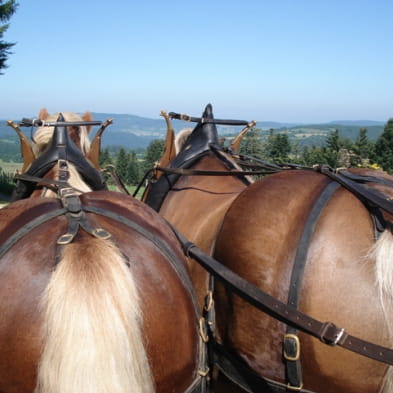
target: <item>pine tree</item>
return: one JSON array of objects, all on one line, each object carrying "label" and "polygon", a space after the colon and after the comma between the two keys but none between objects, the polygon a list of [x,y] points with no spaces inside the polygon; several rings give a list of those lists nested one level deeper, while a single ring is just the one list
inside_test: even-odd
[{"label": "pine tree", "polygon": [[384,128],[384,130],[377,140],[375,144],[375,153],[374,158],[377,163],[386,171],[393,174],[393,118],[390,118]]},{"label": "pine tree", "polygon": [[[10,43],[3,40],[3,36],[10,24],[6,24],[0,25],[0,75],[2,74],[1,70],[7,68],[6,62],[8,57],[11,53],[10,50],[16,43]],[[18,6],[18,4],[15,0],[11,0],[7,1],[3,4],[3,0],[0,0],[0,22],[7,22],[15,12]]]},{"label": "pine tree", "polygon": [[263,158],[263,146],[261,140],[262,129],[256,128],[251,128],[244,137],[241,143],[240,150],[240,154],[251,156],[259,158]]},{"label": "pine tree", "polygon": [[113,161],[108,148],[107,148],[103,150],[100,155],[100,167],[103,168],[107,165],[109,164],[113,164]]},{"label": "pine tree", "polygon": [[284,163],[289,161],[289,154],[291,150],[291,146],[289,140],[288,135],[283,133],[278,134],[274,135],[272,132],[268,139],[266,153],[269,159],[276,163]]},{"label": "pine tree", "polygon": [[142,169],[144,173],[149,170],[153,168],[156,162],[159,161],[163,154],[164,148],[164,140],[158,139],[157,139],[150,142],[146,150]]},{"label": "pine tree", "polygon": [[367,128],[360,128],[359,133],[352,147],[355,157],[353,164],[358,165],[363,165],[364,161],[368,159],[373,156],[374,145],[368,138],[367,132],[368,132]]},{"label": "pine tree", "polygon": [[128,160],[128,156],[124,148],[120,148],[119,152],[116,159],[116,164],[115,164],[117,175],[121,178],[124,183],[127,183],[127,176]]},{"label": "pine tree", "polygon": [[140,180],[139,169],[139,164],[138,162],[136,153],[133,151],[129,154],[128,158],[127,175],[126,181],[127,179],[127,184],[136,185],[138,184]]}]

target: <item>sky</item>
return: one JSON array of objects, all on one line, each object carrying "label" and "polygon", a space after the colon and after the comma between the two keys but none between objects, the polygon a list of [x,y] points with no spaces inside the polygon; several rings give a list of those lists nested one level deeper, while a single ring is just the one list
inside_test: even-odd
[{"label": "sky", "polygon": [[199,116],[207,103],[213,104],[214,117],[250,120],[309,123],[319,123],[337,120],[369,120],[386,121],[393,116],[393,2],[389,0],[207,0],[189,1],[113,0],[109,1],[85,0],[19,0],[19,7],[2,39],[16,44],[0,79],[0,119],[15,119],[36,116],[43,106],[51,113],[60,111],[116,113],[158,118],[161,109]]}]

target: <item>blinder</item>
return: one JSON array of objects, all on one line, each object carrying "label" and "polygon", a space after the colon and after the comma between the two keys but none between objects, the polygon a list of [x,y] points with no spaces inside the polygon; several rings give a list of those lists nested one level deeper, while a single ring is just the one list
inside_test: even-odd
[{"label": "blinder", "polygon": [[[104,179],[100,171],[92,166],[83,154],[68,135],[66,123],[61,113],[57,120],[57,124],[54,129],[52,141],[48,145],[43,154],[34,161],[25,173],[25,175],[41,178],[58,163],[64,168],[68,162],[73,164],[86,183],[94,190],[102,190],[107,189]],[[16,175],[16,185],[10,200],[14,201],[29,197],[32,193],[35,186],[35,182],[19,179]],[[59,180],[66,182],[65,178]]]}]

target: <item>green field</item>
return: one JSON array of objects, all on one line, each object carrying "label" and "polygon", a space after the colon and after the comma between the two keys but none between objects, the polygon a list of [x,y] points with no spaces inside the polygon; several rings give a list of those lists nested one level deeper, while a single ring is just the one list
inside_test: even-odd
[{"label": "green field", "polygon": [[5,173],[9,173],[14,174],[16,170],[20,170],[22,167],[22,163],[6,162],[0,159],[0,167],[3,171]]}]

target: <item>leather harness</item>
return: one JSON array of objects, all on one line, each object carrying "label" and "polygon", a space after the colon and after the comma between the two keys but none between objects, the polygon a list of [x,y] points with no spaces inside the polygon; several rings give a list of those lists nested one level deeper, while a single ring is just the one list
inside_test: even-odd
[{"label": "leather harness", "polygon": [[[223,150],[218,143],[212,143],[211,133],[208,141],[198,143],[205,148],[200,149],[188,140],[187,150],[183,150],[167,168],[155,167],[165,173],[156,183],[151,183],[147,203],[158,211],[166,195],[181,175],[196,176],[237,176],[245,180],[245,175],[266,174],[287,170],[295,170],[300,169],[317,171],[327,176],[332,180],[321,193],[310,212],[306,222],[295,258],[288,296],[288,304],[279,301],[244,279],[199,249],[172,226],[187,256],[194,259],[213,276],[221,281],[233,291],[255,307],[289,326],[284,339],[283,353],[286,364],[287,386],[270,380],[258,375],[237,355],[218,343],[211,336],[215,363],[226,375],[246,391],[253,392],[264,391],[273,392],[297,391],[307,393],[303,388],[299,355],[300,350],[297,332],[301,331],[317,338],[325,344],[333,346],[337,345],[372,359],[393,365],[393,349],[380,346],[353,336],[331,322],[322,322],[302,313],[298,309],[302,278],[309,246],[314,228],[325,205],[340,185],[358,197],[370,211],[378,231],[384,230],[387,224],[382,214],[381,209],[393,215],[393,204],[381,193],[367,186],[368,181],[385,185],[393,186],[391,181],[371,176],[358,176],[345,171],[336,173],[327,166],[318,166],[314,168],[305,167],[295,164],[278,165],[262,162],[256,158],[251,159],[260,163],[258,171],[239,171],[232,168],[230,171],[205,171],[189,169],[193,164],[209,152],[208,148],[216,153]],[[200,130],[199,135],[194,130],[191,136],[204,138],[200,131],[219,122],[204,115],[200,118],[194,118],[184,115],[169,113],[170,117],[188,121],[199,121]],[[193,160],[183,159],[190,149]],[[242,160],[246,156],[237,156]],[[210,132],[217,132],[212,127]],[[166,181],[166,187],[162,186]]]},{"label": "leather harness", "polygon": [[[65,184],[68,179],[68,162],[74,164],[80,174],[88,185],[95,190],[102,190],[107,189],[104,179],[99,171],[91,165],[69,136],[67,130],[67,126],[76,122],[65,122],[63,116],[60,114],[57,122],[44,124],[45,125],[55,125],[52,141],[42,155],[36,159],[24,174],[15,176],[16,184],[11,197],[11,201],[15,201],[24,198],[29,197],[34,190],[36,181],[32,181],[33,178],[40,179],[51,169],[59,162],[59,180]],[[77,124],[86,124],[86,122],[77,122]],[[26,178],[30,176],[30,180]]]}]

